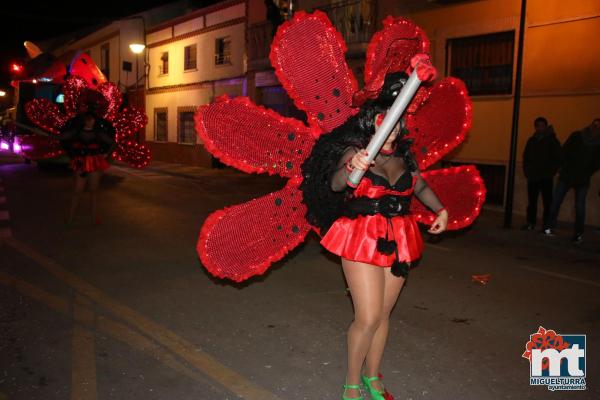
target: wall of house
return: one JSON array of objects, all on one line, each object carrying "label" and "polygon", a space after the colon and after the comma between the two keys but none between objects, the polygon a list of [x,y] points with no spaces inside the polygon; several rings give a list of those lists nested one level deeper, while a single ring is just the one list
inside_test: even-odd
[{"label": "wall of house", "polygon": [[[246,6],[245,2],[229,1],[195,12],[191,15],[176,19],[153,30],[147,34],[149,71],[148,89],[146,93],[146,111],[149,119],[146,131],[146,138],[156,160],[210,167],[212,163],[212,157],[204,148],[198,137],[196,144],[181,144],[179,138],[179,112],[196,110],[198,106],[210,103],[218,96],[226,93],[233,96],[247,95],[245,45],[246,22],[245,18]],[[231,47],[230,63],[217,66],[215,62],[215,53],[216,39],[229,36]],[[168,140],[164,142],[156,142],[155,111],[167,109],[167,130]],[[196,44],[197,64],[196,69],[184,70],[185,46]],[[168,73],[161,73],[162,62],[161,58],[164,52],[168,52]]]},{"label": "wall of house", "polygon": [[[204,32],[188,37],[183,37],[178,40],[158,42],[158,45],[153,45],[148,49],[150,66],[149,81],[149,88],[153,88],[176,85],[181,85],[239,76],[245,72],[244,55],[245,23],[238,24]],[[231,64],[223,65],[215,65],[215,44],[216,38],[229,37],[231,41]],[[184,47],[196,44],[197,58],[197,68],[192,70],[184,70]],[[161,74],[161,58],[164,51],[169,53],[169,74]]]}]

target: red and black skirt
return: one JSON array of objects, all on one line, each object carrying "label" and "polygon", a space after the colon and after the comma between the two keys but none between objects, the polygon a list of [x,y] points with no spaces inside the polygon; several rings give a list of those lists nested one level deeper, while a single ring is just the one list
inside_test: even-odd
[{"label": "red and black skirt", "polygon": [[73,170],[77,172],[88,173],[98,171],[103,171],[109,168],[110,166],[104,155],[100,154],[95,155],[74,156],[71,161],[70,165]]},{"label": "red and black skirt", "polygon": [[[384,267],[390,267],[397,261],[405,263],[409,263],[420,259],[424,245],[418,225],[412,214],[395,216],[388,218],[380,214],[360,215],[355,218],[343,217],[337,219],[319,242],[329,251],[346,259]],[[390,254],[381,251],[380,244],[383,237],[395,242],[395,251]]]}]

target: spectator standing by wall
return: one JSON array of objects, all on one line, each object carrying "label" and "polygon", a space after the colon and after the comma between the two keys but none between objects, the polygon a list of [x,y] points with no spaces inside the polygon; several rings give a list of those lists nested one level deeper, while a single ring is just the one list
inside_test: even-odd
[{"label": "spectator standing by wall", "polygon": [[528,199],[527,216],[527,223],[523,226],[522,230],[534,230],[537,218],[537,207],[539,194],[541,193],[544,208],[543,213],[543,221],[547,221],[552,203],[553,187],[553,179],[559,168],[561,160],[561,145],[557,138],[552,125],[548,125],[548,121],[542,117],[537,117],[534,123],[535,131],[526,144],[523,155],[523,164],[524,174],[527,180]]}]

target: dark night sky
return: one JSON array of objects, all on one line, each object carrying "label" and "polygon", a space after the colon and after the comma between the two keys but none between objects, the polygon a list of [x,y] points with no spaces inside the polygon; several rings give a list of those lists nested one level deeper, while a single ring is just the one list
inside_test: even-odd
[{"label": "dark night sky", "polygon": [[[30,1],[9,0],[3,3],[0,9],[0,31],[1,35],[0,44],[0,89],[9,89],[10,78],[9,69],[11,62],[20,58],[26,58],[27,54],[23,46],[25,40],[33,41],[34,43],[83,28],[108,22],[116,18],[122,17],[168,3],[164,0],[133,0],[114,3],[71,1]],[[192,1],[197,8],[218,2],[208,0]],[[102,7],[95,6],[103,3]]]}]

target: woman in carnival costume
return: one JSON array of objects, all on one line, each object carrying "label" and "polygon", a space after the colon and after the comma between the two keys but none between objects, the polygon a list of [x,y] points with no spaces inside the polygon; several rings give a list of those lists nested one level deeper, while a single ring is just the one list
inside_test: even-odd
[{"label": "woman in carnival costume", "polygon": [[74,173],[74,188],[66,222],[69,226],[73,222],[82,196],[87,184],[90,195],[91,215],[93,224],[100,224],[98,213],[98,192],[102,173],[110,167],[107,159],[115,148],[114,130],[110,124],[91,111],[86,111],[70,121],[70,126],[56,136],[71,159],[70,166]]},{"label": "woman in carnival costume", "polygon": [[[320,243],[329,251],[341,257],[343,270],[354,305],[355,317],[348,331],[348,369],[346,382],[344,399],[360,398],[359,385],[361,380],[374,399],[392,398],[382,385],[379,369],[388,335],[389,317],[407,277],[409,269],[418,263],[424,245],[416,220],[410,210],[411,197],[415,196],[437,215],[428,233],[440,234],[447,228],[448,214],[438,198],[419,173],[417,164],[410,150],[412,141],[405,138],[407,131],[402,120],[396,124],[380,151],[370,164],[367,159],[366,147],[407,79],[404,73],[387,74],[379,97],[361,104],[359,112],[345,123],[317,141],[310,156],[302,166],[304,180],[300,187],[308,208],[307,219],[323,233]],[[422,68],[419,78],[425,81],[436,75],[434,70],[424,57],[420,57]],[[355,168],[366,171],[359,185],[353,189],[346,181]]]},{"label": "woman in carnival costume", "polygon": [[62,88],[64,103],[62,107],[44,98],[33,99],[24,106],[29,119],[41,129],[31,129],[36,135],[24,136],[23,153],[30,158],[36,160],[51,159],[65,154],[71,158],[70,166],[74,173],[74,188],[66,222],[67,226],[71,226],[87,183],[90,194],[92,222],[97,225],[101,222],[98,213],[98,192],[102,173],[110,167],[108,160],[111,156],[136,168],[142,168],[148,165],[151,159],[151,154],[148,147],[132,140],[133,135],[146,125],[147,117],[143,111],[130,107],[123,107],[123,95],[114,83],[105,81],[99,83],[84,74],[88,78],[72,75],[65,78]]},{"label": "woman in carnival costume", "polygon": [[[394,399],[382,384],[379,368],[387,336],[388,319],[410,268],[420,260],[423,244],[416,222],[432,226],[428,232],[435,234],[468,226],[478,215],[485,197],[485,187],[475,166],[465,166],[427,170],[464,140],[471,122],[471,105],[463,83],[459,79],[445,78],[434,85],[435,71],[428,60],[429,42],[420,27],[403,18],[385,18],[383,29],[374,35],[367,49],[364,87],[359,92],[357,83],[345,60],[345,43],[323,12],[309,13],[299,12],[279,28],[272,44],[270,58],[278,78],[298,108],[306,113],[307,124],[256,105],[248,98],[222,96],[213,103],[199,108],[195,117],[197,131],[207,150],[227,164],[248,173],[277,174],[290,180],[283,189],[244,203],[213,212],[203,224],[197,246],[198,253],[204,267],[214,276],[240,282],[264,273],[276,261],[300,244],[311,229],[321,236],[321,244],[330,251],[341,256],[343,268],[355,308],[355,318],[348,333],[348,369],[342,399],[361,399],[361,382],[374,400]],[[372,164],[368,164],[364,149],[390,106],[415,68],[423,84]],[[348,176],[354,168],[365,170],[365,175],[355,189],[345,185]]]}]

